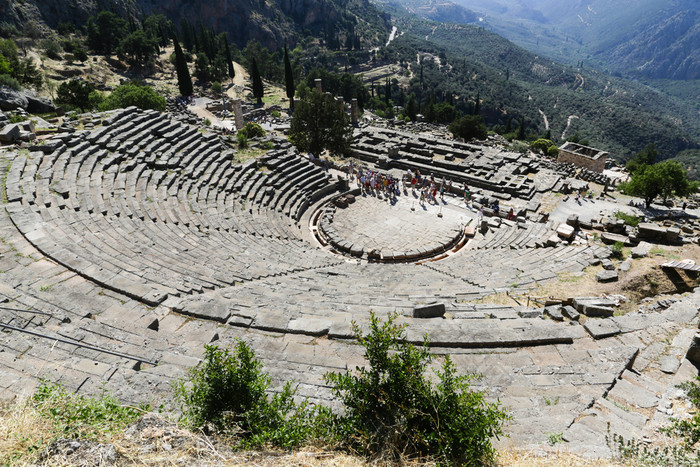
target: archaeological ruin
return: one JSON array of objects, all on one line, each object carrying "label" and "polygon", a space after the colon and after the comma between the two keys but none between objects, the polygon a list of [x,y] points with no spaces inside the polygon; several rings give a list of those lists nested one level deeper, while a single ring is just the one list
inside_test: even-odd
[{"label": "archaeological ruin", "polygon": [[[289,379],[298,382],[298,394],[320,404],[334,405],[323,373],[363,365],[362,350],[353,340],[352,322],[365,326],[372,311],[381,317],[397,312],[411,342],[422,343],[427,335],[433,352],[451,356],[459,371],[482,374],[475,386],[503,403],[512,417],[500,446],[548,449],[548,436],[560,433],[566,449],[592,457],[611,455],[606,436],[610,431],[631,439],[650,436],[674,414],[678,384],[697,375],[695,348],[700,292],[622,315],[615,313],[620,297],[580,296],[573,281],[567,297],[540,301],[523,298],[538,287],[600,267],[616,276],[625,274],[622,262],[612,259],[610,244],[620,241],[649,252],[648,244],[677,242],[692,233],[654,224],[636,230],[598,213],[606,201],[584,200],[597,215],[585,217],[572,194],[589,189],[589,181],[604,182],[597,155],[586,172],[533,155],[512,153],[495,144],[475,145],[399,129],[360,124],[352,144],[354,167],[402,179],[407,172],[446,183],[444,199],[422,203],[412,186],[399,184],[399,193],[366,192],[348,175],[346,162],[328,167],[299,153],[282,137],[267,138],[274,149],[242,162],[233,144],[218,133],[192,125],[169,114],[130,108],[80,116],[76,128],[0,154],[4,201],[0,224],[0,398],[8,400],[31,393],[43,377],[85,394],[106,389],[125,402],[168,402],[172,382],[201,360],[205,344],[231,345],[238,337],[251,344],[278,388]],[[553,215],[565,201],[574,210],[563,217]],[[677,265],[668,266],[676,274],[696,274]],[[486,298],[501,295],[504,305]]]}]

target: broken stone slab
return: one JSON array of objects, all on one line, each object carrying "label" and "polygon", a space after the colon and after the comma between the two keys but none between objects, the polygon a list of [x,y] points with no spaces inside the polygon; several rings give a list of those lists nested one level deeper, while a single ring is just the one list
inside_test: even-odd
[{"label": "broken stone slab", "polygon": [[613,301],[605,298],[591,297],[578,297],[573,299],[573,305],[578,312],[590,317],[609,317],[613,315],[614,311],[613,307],[616,303]]},{"label": "broken stone slab", "polygon": [[659,361],[660,369],[663,373],[670,374],[675,374],[678,368],[680,363],[678,359],[675,356],[668,355],[660,357]]},{"label": "broken stone slab", "polygon": [[596,280],[601,283],[614,282],[618,280],[618,272],[616,271],[603,270],[596,275]]},{"label": "broken stone slab", "polygon": [[548,238],[546,242],[546,246],[552,246],[550,247],[558,246],[561,242],[561,238],[560,240],[559,236],[555,233]]},{"label": "broken stone slab", "polygon": [[416,306],[413,310],[413,318],[442,318],[445,313],[445,303],[431,303],[431,304]]},{"label": "broken stone slab", "polygon": [[629,245],[630,241],[628,237],[624,235],[617,234],[609,232],[603,232],[601,235],[601,240],[606,244],[613,244],[619,242],[623,243],[625,245]]},{"label": "broken stone slab", "polygon": [[573,306],[567,305],[563,307],[562,307],[561,311],[562,315],[563,315],[571,320],[577,321],[580,316],[580,314]]},{"label": "broken stone slab", "polygon": [[621,263],[619,267],[619,272],[627,272],[630,270],[631,266],[631,262],[628,260],[626,260]]},{"label": "broken stone slab", "polygon": [[545,315],[556,321],[563,321],[564,317],[561,311],[561,305],[551,305],[546,307],[545,306],[544,313]]},{"label": "broken stone slab", "polygon": [[604,270],[609,271],[615,270],[615,266],[613,262],[609,259],[605,259],[601,261],[601,264]]},{"label": "broken stone slab", "polygon": [[619,334],[621,331],[618,325],[614,321],[606,319],[589,319],[583,326],[586,331],[595,339],[599,339],[613,336]]}]

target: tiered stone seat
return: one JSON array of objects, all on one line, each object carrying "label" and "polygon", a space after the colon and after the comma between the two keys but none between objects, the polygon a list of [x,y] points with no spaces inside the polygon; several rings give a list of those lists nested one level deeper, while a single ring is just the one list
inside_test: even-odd
[{"label": "tiered stone seat", "polygon": [[[206,135],[157,113],[127,109],[113,113],[106,121],[108,126],[66,138],[65,144],[49,155],[38,152],[16,158],[8,176],[9,212],[20,229],[44,253],[82,275],[148,303],[160,303],[169,295],[197,293],[243,281],[331,264],[337,260],[300,241],[298,230],[291,228],[312,199],[335,187],[320,169],[296,155],[285,153],[286,166],[263,173],[255,160],[236,166],[232,164],[234,154],[222,146],[214,135]],[[264,204],[272,178],[295,195],[279,214],[276,210],[270,216]]]}]

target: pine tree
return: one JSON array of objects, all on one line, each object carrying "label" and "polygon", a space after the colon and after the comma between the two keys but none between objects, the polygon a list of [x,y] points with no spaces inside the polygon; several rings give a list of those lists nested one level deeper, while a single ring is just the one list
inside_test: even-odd
[{"label": "pine tree", "polygon": [[294,109],[294,103],[295,87],[293,73],[291,64],[289,59],[288,50],[285,44],[284,51],[284,60],[285,76],[286,94],[290,101],[290,109],[293,113]]},{"label": "pine tree", "polygon": [[226,58],[228,69],[228,73],[232,81],[235,77],[235,70],[232,59],[231,53],[228,42],[226,39],[225,44],[225,48]]},{"label": "pine tree", "polygon": [[256,60],[253,57],[251,69],[251,74],[253,89],[253,94],[257,101],[258,105],[262,105],[262,98],[264,94],[264,90],[262,81]]},{"label": "pine tree", "polygon": [[175,51],[175,62],[179,91],[182,96],[191,96],[193,93],[193,87],[191,78],[185,58],[182,49],[176,36],[174,36],[173,40]]}]

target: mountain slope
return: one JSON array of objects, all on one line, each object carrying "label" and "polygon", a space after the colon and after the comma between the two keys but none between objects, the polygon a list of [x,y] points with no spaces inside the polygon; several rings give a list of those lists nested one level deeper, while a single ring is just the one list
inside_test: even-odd
[{"label": "mountain slope", "polygon": [[257,40],[270,49],[280,49],[285,43],[293,45],[304,36],[322,36],[329,31],[341,40],[348,35],[358,34],[366,47],[378,45],[386,41],[389,34],[389,17],[378,10],[366,0],[136,0],[0,0],[0,18],[21,27],[30,22],[55,28],[60,22],[69,22],[79,26],[85,24],[88,18],[103,9],[112,10],[123,16],[128,14],[137,17],[143,14],[163,14],[178,25],[185,19],[196,25],[200,22],[206,26],[213,27],[217,33],[226,32],[230,40],[243,47],[249,40]]},{"label": "mountain slope", "polygon": [[[442,24],[394,16],[402,34],[388,47],[396,58],[407,63],[411,77],[411,90],[418,96],[422,91],[424,101],[434,94],[438,102],[443,99],[452,100],[464,111],[468,112],[478,94],[481,100],[481,111],[490,125],[506,126],[509,118],[514,119],[514,126],[523,117],[527,124],[527,131],[542,135],[549,129],[555,142],[578,132],[593,145],[611,152],[616,159],[624,160],[654,141],[664,157],[672,157],[684,149],[697,147],[700,140],[700,118],[691,103],[672,98],[643,85],[616,78],[594,70],[574,68],[531,53],[507,40],[480,27],[472,25]],[[417,82],[423,76],[423,87]],[[418,64],[416,51],[422,59]]]},{"label": "mountain slope", "polygon": [[693,71],[700,67],[700,58],[695,54],[688,53],[684,60],[679,59],[683,52],[698,48],[698,14],[700,3],[696,0],[628,0],[611,2],[607,0],[575,0],[563,2],[556,0],[454,0],[459,4],[474,11],[484,18],[484,24],[497,33],[532,51],[569,63],[578,63],[582,60],[618,72],[634,70],[636,74],[652,78],[694,79]]},{"label": "mountain slope", "polygon": [[700,11],[685,10],[676,14],[651,28],[642,30],[637,35],[612,49],[603,53],[611,67],[619,71],[630,72],[652,78],[661,78],[687,80],[700,79]]}]

